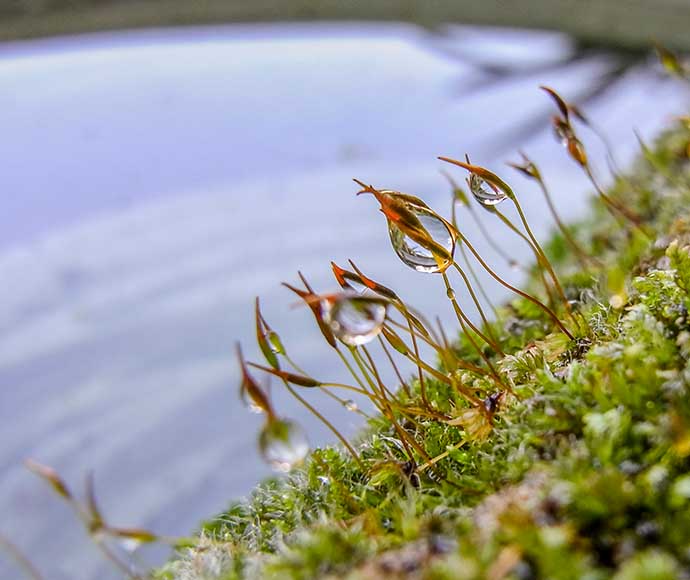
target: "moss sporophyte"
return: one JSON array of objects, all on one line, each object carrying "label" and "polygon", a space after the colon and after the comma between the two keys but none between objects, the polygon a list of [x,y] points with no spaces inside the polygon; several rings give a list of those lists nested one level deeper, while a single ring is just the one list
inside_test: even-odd
[{"label": "moss sporophyte", "polygon": [[[331,262],[338,290],[316,291],[300,272],[298,283],[284,283],[312,315],[327,351],[334,351],[350,378],[340,383],[310,376],[289,354],[289,350],[255,304],[256,339],[264,362],[247,362],[237,345],[242,399],[265,419],[258,437],[260,454],[284,476],[261,483],[247,501],[239,502],[203,526],[191,543],[185,539],[168,565],[148,575],[159,579],[310,578],[423,578],[436,579],[569,578],[664,579],[690,577],[690,321],[690,127],[683,117],[644,154],[631,173],[611,175],[612,185],[605,191],[596,180],[575,121],[599,134],[581,111],[545,86],[558,111],[553,124],[560,140],[597,192],[588,221],[566,226],[535,162],[524,154],[512,166],[540,188],[557,230],[545,245],[537,241],[514,187],[493,171],[465,160],[443,157],[451,187],[452,216],[448,220],[419,197],[357,181],[360,193],[373,197],[385,219],[394,255],[414,271],[439,277],[439,290],[451,304],[460,333],[451,341],[440,320],[432,322],[390,288],[361,271],[352,261],[347,268]],[[482,244],[496,245],[495,239],[471,240],[461,226],[465,214],[477,220],[472,200],[497,227],[506,227],[534,255],[535,265],[516,265],[522,272],[532,272],[521,287],[508,283],[500,272],[509,258],[494,266],[481,253]],[[334,433],[341,445],[308,451],[305,434],[293,419],[282,416],[255,375],[276,377],[303,406]],[[95,526],[108,538],[153,541],[160,538],[114,529],[99,519],[95,504],[78,505],[57,474],[35,464],[31,467],[72,504],[90,529]],[[308,399],[317,389],[367,420],[368,426],[357,438],[349,439]],[[511,299],[500,307],[488,301],[481,276],[511,291]],[[130,577],[148,576],[117,560]],[[458,185],[460,175],[466,176],[469,195]],[[468,309],[456,297],[461,292],[467,296]],[[402,364],[415,366],[409,378]],[[515,221],[499,208],[510,207]]]}]

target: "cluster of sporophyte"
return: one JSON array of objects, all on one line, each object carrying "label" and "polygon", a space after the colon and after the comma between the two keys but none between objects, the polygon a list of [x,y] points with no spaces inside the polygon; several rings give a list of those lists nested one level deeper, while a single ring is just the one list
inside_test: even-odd
[{"label": "cluster of sporophyte", "polygon": [[[607,196],[634,209],[636,221],[623,228],[616,226],[623,217],[606,203],[594,205],[595,218],[569,232],[584,254],[579,257],[564,234],[556,235],[547,248],[568,304],[563,303],[546,267],[542,270],[552,297],[537,272],[534,288],[542,287],[543,298],[521,295],[498,311],[498,322],[471,330],[462,311],[456,314],[466,325],[457,344],[451,344],[395,294],[357,270],[333,268],[344,292],[325,296],[316,295],[306,282],[302,293],[324,332],[332,331],[332,348],[340,350],[361,382],[349,385],[369,393],[380,410],[358,442],[349,442],[350,450],[317,449],[285,477],[259,485],[248,502],[238,503],[201,529],[202,548],[185,550],[158,574],[160,578],[190,579],[279,578],[454,578],[655,579],[690,578],[690,323],[687,312],[690,307],[690,125],[685,118],[654,149],[645,146],[642,159],[628,178],[618,177]],[[453,267],[452,252],[416,231],[407,211],[414,211],[427,234],[440,222],[457,245],[462,239],[456,228],[413,197],[363,186],[363,191],[375,195],[388,219],[392,241],[404,234],[406,258],[427,249],[425,267],[442,275]],[[354,326],[367,332],[345,334],[362,338],[375,325],[380,348],[415,362],[423,377],[403,384],[397,393],[380,384],[374,355],[364,352],[371,341],[342,341],[340,312],[329,309],[365,297],[372,298],[352,306]],[[261,366],[300,394],[303,388],[341,389],[321,380],[305,386],[306,375],[274,366]],[[266,426],[281,421],[248,373],[243,388],[252,402],[266,413]],[[491,173],[465,162],[460,162],[486,189],[482,195],[501,194],[507,186]],[[261,330],[279,363],[286,357],[285,349],[256,310]],[[435,344],[439,365],[426,365],[414,351],[413,341]],[[283,457],[277,466],[283,470],[292,459]]]},{"label": "cluster of sporophyte", "polygon": [[[392,426],[410,477],[432,468],[445,454],[433,457],[420,443],[418,433],[434,422],[461,428],[466,438],[481,439],[490,434],[498,408],[517,396],[508,377],[498,367],[510,346],[506,340],[501,313],[489,300],[475,269],[482,268],[491,278],[534,308],[559,334],[566,349],[591,341],[591,332],[585,319],[568,296],[545,252],[533,232],[515,192],[501,177],[485,168],[472,164],[466,155],[465,162],[442,156],[438,159],[466,170],[468,190],[478,205],[494,215],[529,247],[535,258],[542,287],[540,293],[531,293],[509,284],[484,258],[458,225],[456,204],[472,209],[467,193],[449,176],[453,189],[452,217],[450,222],[417,197],[396,191],[380,189],[354,179],[361,188],[357,193],[373,195],[386,219],[391,245],[402,262],[418,272],[439,275],[458,322],[463,342],[471,351],[461,357],[439,323],[436,327],[389,288],[366,275],[350,260],[351,271],[332,262],[332,269],[340,291],[318,294],[300,272],[301,287],[283,283],[308,306],[328,347],[335,350],[353,380],[347,384],[330,382],[309,376],[292,360],[279,336],[262,315],[258,297],[255,306],[256,338],[266,365],[246,361],[238,344],[237,350],[242,376],[240,391],[253,410],[266,416],[259,438],[259,449],[264,458],[279,471],[287,471],[304,460],[308,452],[307,440],[299,425],[278,415],[250,368],[278,378],[292,395],[333,432],[365,475],[371,471],[352,444],[305,397],[302,389],[319,389],[351,410],[361,412],[351,399],[353,392],[369,399],[378,413]],[[594,178],[583,144],[570,120],[575,117],[586,126],[591,126],[583,114],[549,87],[542,87],[555,102],[560,114],[552,119],[556,134],[595,187],[607,210],[629,237],[649,238],[638,216],[622,200],[604,193]],[[522,153],[523,163],[510,165],[538,183],[558,227],[584,273],[595,278],[603,267],[563,224],[537,165]],[[430,399],[428,385],[431,380],[441,383],[454,395],[451,407]],[[449,273],[457,274],[476,312],[468,312],[459,304]],[[403,378],[398,361],[412,362],[417,369],[414,390]],[[381,363],[391,366],[399,381],[402,394],[382,380]],[[420,354],[420,343],[430,348],[441,362],[441,369]],[[504,201],[512,205],[519,219],[517,224],[498,208]],[[494,312],[494,322],[490,322],[480,299]],[[456,260],[456,248],[460,248],[463,265]]]},{"label": "cluster of sporophyte", "polygon": [[[460,329],[459,340],[449,341],[440,320],[433,324],[390,289],[362,272],[351,260],[348,269],[331,263],[339,291],[319,294],[300,272],[300,286],[284,283],[310,309],[328,349],[334,350],[352,379],[345,384],[314,378],[297,365],[255,301],[256,340],[266,363],[246,362],[239,344],[236,348],[241,374],[240,392],[250,408],[265,418],[258,439],[260,454],[277,470],[289,475],[259,486],[248,503],[237,503],[193,540],[162,538],[147,531],[108,526],[98,510],[89,479],[85,504],[79,503],[56,472],[34,463],[31,467],[70,503],[105,553],[129,578],[149,578],[108,543],[164,541],[180,549],[180,557],[155,576],[180,579],[260,577],[312,578],[347,574],[362,577],[486,578],[601,578],[618,569],[623,578],[643,578],[635,570],[679,571],[690,562],[690,484],[682,476],[690,451],[690,407],[686,402],[686,362],[690,339],[685,310],[690,304],[690,220],[677,219],[690,199],[690,121],[685,117],[655,150],[643,146],[644,164],[628,179],[614,173],[615,184],[607,193],[598,185],[575,123],[593,129],[586,116],[548,87],[542,87],[558,106],[553,122],[556,135],[599,194],[593,222],[573,228],[565,227],[538,166],[523,153],[521,163],[511,165],[541,188],[559,231],[545,250],[534,235],[513,187],[495,173],[464,159],[439,158],[466,172],[469,196],[449,174],[453,190],[452,219],[446,220],[420,198],[357,181],[359,193],[373,196],[385,217],[392,247],[401,261],[418,272],[439,275]],[[477,219],[471,199],[516,235],[533,253],[536,264],[527,289],[509,284],[459,227],[458,208]],[[291,394],[334,433],[343,446],[309,451],[305,434],[297,423],[280,415],[256,377],[256,371],[279,379]],[[318,390],[369,420],[369,429],[356,441],[348,440],[308,399],[309,390]],[[513,293],[514,299],[500,308],[489,302],[476,268]],[[471,298],[472,312],[457,302],[452,274]],[[385,384],[381,365],[390,366],[400,385]],[[352,400],[367,397],[376,411],[371,417]],[[413,364],[415,376],[406,380],[400,363]],[[504,202],[514,207],[517,222],[499,209]],[[487,244],[495,243],[484,227]]]}]

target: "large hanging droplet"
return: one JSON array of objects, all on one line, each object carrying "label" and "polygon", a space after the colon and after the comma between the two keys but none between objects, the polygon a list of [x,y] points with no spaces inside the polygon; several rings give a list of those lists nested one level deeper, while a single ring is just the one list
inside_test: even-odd
[{"label": "large hanging droplet", "polygon": [[329,306],[326,313],[326,319],[335,336],[348,346],[358,346],[368,343],[380,333],[386,317],[386,303],[380,299],[356,295],[339,295]]},{"label": "large hanging droplet", "polygon": [[450,266],[455,246],[455,238],[446,223],[430,209],[418,205],[407,204],[406,208],[414,214],[428,234],[430,238],[444,250],[447,256],[442,256],[425,245],[409,237],[392,221],[388,220],[389,234],[393,248],[404,263],[419,272],[432,273],[443,272]]},{"label": "large hanging droplet", "polygon": [[476,200],[481,204],[488,207],[496,205],[508,198],[508,194],[501,188],[485,180],[473,173],[471,173],[469,179],[469,184],[471,192]]},{"label": "large hanging droplet", "polygon": [[298,424],[288,420],[272,418],[265,424],[259,436],[259,447],[262,457],[277,471],[286,472],[303,461],[309,450],[308,442],[304,431]]}]

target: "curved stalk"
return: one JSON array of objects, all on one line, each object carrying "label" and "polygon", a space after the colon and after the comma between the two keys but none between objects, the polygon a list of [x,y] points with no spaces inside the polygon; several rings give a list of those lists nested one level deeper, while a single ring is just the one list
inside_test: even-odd
[{"label": "curved stalk", "polygon": [[536,180],[541,190],[551,214],[564,238],[573,250],[579,263],[583,269],[587,269],[588,263],[592,263],[596,266],[598,261],[594,258],[588,255],[577,242],[561,219],[556,209],[554,202],[542,177],[538,176]]},{"label": "curved stalk", "polygon": [[[538,250],[534,246],[529,238],[512,223],[507,216],[494,207],[492,211],[507,227],[527,243],[533,253],[538,264],[542,264],[542,258]],[[552,289],[545,277],[542,269],[538,269],[538,273],[551,306],[554,306],[555,302]]]},{"label": "curved stalk", "polygon": [[445,273],[443,273],[443,278],[447,291],[449,297],[452,303],[457,317],[463,331],[468,340],[472,345],[489,369],[490,373],[498,385],[502,388],[508,390],[508,388],[503,382],[500,376],[491,362],[473,338],[467,328],[467,318],[464,314],[455,300],[452,296],[454,292]]},{"label": "curved stalk", "polygon": [[[460,274],[477,309],[488,334],[490,338],[489,339],[483,334],[471,323],[467,316],[466,320],[472,329],[500,355],[505,355],[500,347],[496,338],[493,334],[490,324],[473,289],[470,282],[462,268],[453,260],[453,265]],[[455,301],[454,296],[450,301]]]},{"label": "curved stalk", "polygon": [[497,321],[500,317],[497,309],[489,297],[483,286],[479,277],[476,273],[473,266],[471,264],[462,244],[459,244],[459,248],[464,262],[477,286],[480,293],[485,301],[492,310]]},{"label": "curved stalk", "polygon": [[610,211],[614,210],[633,225],[639,232],[649,239],[649,235],[648,233],[641,224],[639,217],[628,210],[627,209],[605,193],[595,178],[588,163],[582,166],[588,178],[602,200],[608,207]]},{"label": "curved stalk", "polygon": [[411,397],[411,392],[409,387],[406,382],[403,378],[397,366],[393,357],[386,346],[385,342],[380,334],[378,337],[379,342],[391,365],[403,389],[408,397]]},{"label": "curved stalk", "polygon": [[355,450],[347,440],[331,422],[327,419],[312,405],[292,388],[286,380],[284,383],[289,392],[331,431],[346,448],[362,471],[367,471],[359,456]]},{"label": "curved stalk", "polygon": [[464,242],[481,265],[492,277],[502,285],[513,292],[533,303],[543,310],[553,321],[558,327],[569,339],[574,340],[574,336],[565,326],[551,309],[539,300],[508,283],[495,273],[481,257],[481,256],[463,234],[458,229],[457,234]]},{"label": "curved stalk", "polygon": [[34,580],[43,580],[43,576],[41,574],[27,556],[23,554],[21,550],[2,534],[0,534],[0,546],[4,548],[11,556],[15,560],[26,576]]},{"label": "curved stalk", "polygon": [[553,269],[551,264],[538,241],[534,235],[528,223],[520,203],[515,195],[509,197],[510,198],[517,210],[521,221],[530,239],[542,258],[542,263],[547,270],[553,282],[556,289],[562,300],[568,314],[572,319],[572,311],[568,300]]},{"label": "curved stalk", "polygon": [[[430,459],[427,453],[415,439],[405,430],[401,427],[395,418],[391,406],[388,405],[389,415],[388,417],[401,440],[402,443],[410,459],[413,460],[413,456],[410,450],[409,445],[410,445],[426,460]],[[379,386],[382,396],[388,403],[388,399],[386,395],[386,388],[377,372],[374,373]],[[367,349],[363,347],[363,351],[373,368],[375,368],[373,361]]]}]

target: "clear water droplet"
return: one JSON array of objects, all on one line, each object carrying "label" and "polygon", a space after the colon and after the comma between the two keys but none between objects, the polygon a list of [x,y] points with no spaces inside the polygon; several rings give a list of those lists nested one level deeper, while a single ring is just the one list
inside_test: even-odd
[{"label": "clear water droplet", "polygon": [[347,280],[350,289],[360,295],[366,295],[371,293],[371,289],[361,282],[351,279]]},{"label": "clear water droplet", "polygon": [[355,294],[351,295],[346,294],[338,297],[327,309],[325,318],[335,336],[348,346],[358,346],[368,343],[380,333],[386,317],[386,304],[378,299],[360,296]]},{"label": "clear water droplet", "polygon": [[455,292],[453,288],[448,288],[446,292],[447,296],[450,300],[454,300],[455,298]]},{"label": "clear water droplet", "polygon": [[570,126],[567,122],[560,120],[555,120],[553,126],[554,134],[557,140],[562,146],[567,148],[569,144],[575,137],[573,132]]},{"label": "clear water droplet", "polygon": [[[390,240],[395,251],[404,263],[417,271],[427,273],[437,273],[445,271],[452,261],[446,260],[440,263],[432,251],[408,236],[392,222],[388,222]],[[451,258],[455,248],[455,238],[446,223],[430,209],[408,203],[407,209],[413,212],[432,240],[443,247]]]},{"label": "clear water droplet", "polygon": [[285,354],[285,350],[282,344],[282,342],[278,334],[273,331],[269,331],[267,337],[268,342],[271,349],[275,354]]},{"label": "clear water droplet", "polygon": [[136,539],[132,538],[126,538],[118,540],[120,545],[125,552],[132,554],[141,546],[142,542]]},{"label": "clear water droplet", "polygon": [[483,179],[472,172],[469,179],[469,183],[470,189],[475,199],[481,204],[488,207],[496,205],[508,198],[508,194],[497,186]]},{"label": "clear water droplet", "polygon": [[263,414],[264,410],[259,406],[254,403],[250,400],[247,403],[247,407],[250,412],[252,413],[259,414]]},{"label": "clear water droplet", "polygon": [[288,420],[280,419],[272,419],[265,424],[259,436],[259,447],[262,457],[277,471],[286,472],[303,461],[309,451],[309,447],[306,435],[303,430],[298,424]]},{"label": "clear water droplet", "polygon": [[345,408],[349,411],[354,412],[358,411],[359,408],[356,402],[352,400],[346,400],[344,403]]}]

